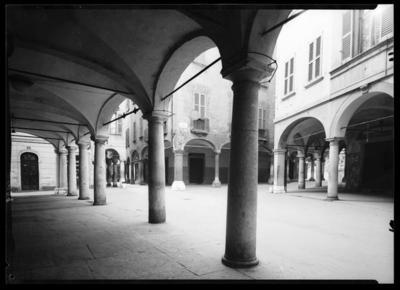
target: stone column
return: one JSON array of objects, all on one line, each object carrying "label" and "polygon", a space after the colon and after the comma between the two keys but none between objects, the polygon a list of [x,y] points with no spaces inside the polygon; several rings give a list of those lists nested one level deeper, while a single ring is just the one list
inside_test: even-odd
[{"label": "stone column", "polygon": [[274,179],[273,192],[276,193],[285,193],[286,189],[284,177],[285,173],[285,159],[286,149],[274,149]]},{"label": "stone column", "polygon": [[225,253],[221,262],[230,267],[249,267],[257,265],[259,262],[256,256],[256,232],[257,210],[258,164],[258,94],[260,86],[259,81],[265,76],[267,67],[253,59],[246,58],[232,68],[224,68],[221,73],[233,82],[232,88],[233,92],[233,103],[231,135],[231,146],[228,189],[227,214],[226,234]]},{"label": "stone column", "polygon": [[79,200],[86,200],[90,198],[89,195],[89,158],[88,153],[89,141],[85,141],[81,140],[79,142],[78,140],[79,152]]},{"label": "stone column", "polygon": [[273,185],[274,183],[274,162],[273,158],[274,158],[273,156],[270,160],[270,171],[269,171],[270,173],[268,181],[268,184]]},{"label": "stone column", "polygon": [[311,156],[310,161],[310,178],[307,180],[311,181],[315,181],[314,176],[314,160]]},{"label": "stone column", "polygon": [[57,194],[59,193],[60,183],[60,162],[61,156],[60,158],[60,153],[56,148],[54,151],[56,154],[56,171],[55,190],[55,194]]},{"label": "stone column", "polygon": [[175,150],[174,153],[174,180],[172,184],[172,190],[185,190],[185,185],[183,179],[183,159],[184,151],[182,150]]},{"label": "stone column", "polygon": [[157,112],[153,112],[144,116],[148,121],[148,135],[149,139],[148,144],[148,164],[149,168],[148,173],[149,173],[148,180],[149,202],[149,223],[163,223],[166,221],[165,198],[165,162],[163,121],[166,119],[167,115]]},{"label": "stone column", "polygon": [[123,183],[125,183],[125,167],[126,161],[121,161],[120,164],[120,181],[121,185]]},{"label": "stone column", "polygon": [[325,140],[329,142],[329,158],[328,181],[328,185],[327,196],[326,200],[337,200],[338,198],[338,173],[339,151],[339,139],[337,138],[328,138]]},{"label": "stone column", "polygon": [[321,155],[318,153],[314,153],[315,163],[315,187],[321,187],[322,185],[322,178],[321,173],[322,169],[321,162]]},{"label": "stone column", "polygon": [[290,157],[288,153],[286,156],[286,182],[290,182],[290,175],[289,177],[290,169]]},{"label": "stone column", "polygon": [[68,191],[67,196],[77,196],[77,190],[76,171],[76,157],[75,153],[77,148],[75,147],[77,146],[69,146],[67,147],[68,151]]},{"label": "stone column", "polygon": [[297,156],[299,161],[298,174],[298,189],[305,189],[305,156],[303,152],[299,150]]},{"label": "stone column", "polygon": [[68,151],[66,149],[62,149],[58,152],[60,152],[60,184],[59,193],[65,193],[66,195],[68,188],[68,178],[67,159],[67,155]]},{"label": "stone column", "polygon": [[109,138],[106,136],[96,136],[91,138],[95,143],[95,153],[94,176],[94,201],[93,205],[106,205],[106,191],[105,193],[106,185],[106,173],[105,150],[105,143]]},{"label": "stone column", "polygon": [[137,176],[137,181],[134,182],[141,185],[144,184],[144,169],[143,160],[139,160],[141,161],[138,161],[138,167],[137,165],[138,172],[136,173],[135,171],[135,173]]},{"label": "stone column", "polygon": [[213,187],[220,187],[221,185],[221,183],[219,179],[219,161],[220,151],[215,151],[215,178],[212,184]]}]

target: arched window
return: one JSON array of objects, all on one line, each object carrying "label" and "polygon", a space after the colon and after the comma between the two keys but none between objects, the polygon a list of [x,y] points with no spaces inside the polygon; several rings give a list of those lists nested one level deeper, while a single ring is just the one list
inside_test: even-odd
[{"label": "arched window", "polygon": [[27,152],[22,154],[20,158],[21,164],[21,190],[39,190],[39,174],[38,161],[38,157],[35,153]]}]

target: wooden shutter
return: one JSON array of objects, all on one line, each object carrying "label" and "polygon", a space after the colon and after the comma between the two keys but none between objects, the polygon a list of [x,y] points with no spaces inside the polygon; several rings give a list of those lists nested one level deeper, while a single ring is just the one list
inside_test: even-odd
[{"label": "wooden shutter", "polygon": [[351,57],[352,37],[352,12],[350,11],[346,11],[342,16],[342,60],[345,60]]},{"label": "wooden shutter", "polygon": [[290,70],[289,85],[289,92],[292,92],[293,90],[293,76],[294,72],[293,74],[294,68],[294,58],[291,58],[290,61]]},{"label": "wooden shutter", "polygon": [[312,41],[309,46],[309,60],[308,77],[308,81],[311,81],[313,77],[313,61],[314,49],[314,44]]},{"label": "wooden shutter", "polygon": [[386,7],[382,10],[381,21],[381,25],[380,30],[381,34],[381,38],[383,38],[392,34],[393,30],[393,9],[390,8],[392,7]]}]

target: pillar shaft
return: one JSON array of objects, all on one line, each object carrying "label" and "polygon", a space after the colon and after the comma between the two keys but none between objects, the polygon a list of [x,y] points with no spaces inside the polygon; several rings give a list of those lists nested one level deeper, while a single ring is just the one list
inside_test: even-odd
[{"label": "pillar shaft", "polygon": [[328,178],[328,182],[327,199],[332,200],[338,199],[338,173],[339,151],[339,143],[338,139],[334,138],[325,140],[329,141],[329,161]]},{"label": "pillar shaft", "polygon": [[212,186],[216,187],[220,187],[221,185],[221,183],[219,179],[219,162],[220,152],[215,152],[215,175],[214,182],[213,180]]},{"label": "pillar shaft", "polygon": [[76,150],[76,146],[69,146],[67,147],[68,151],[68,192],[67,196],[77,196],[77,189],[76,170],[76,153],[75,155]]},{"label": "pillar shaft", "polygon": [[59,192],[63,193],[67,193],[68,187],[68,178],[67,159],[67,150],[63,149],[61,150],[60,151],[60,188]]},{"label": "pillar shaft", "polygon": [[89,143],[79,143],[79,198],[77,199],[84,200],[89,199],[89,164],[88,147]]},{"label": "pillar shaft", "polygon": [[106,172],[105,149],[105,143],[109,137],[105,137],[96,137],[92,139],[95,143],[95,153],[94,176],[94,205],[106,205],[106,191],[105,193],[106,185]]},{"label": "pillar shaft", "polygon": [[270,173],[268,181],[268,184],[274,184],[274,159],[273,161],[274,156],[270,162],[270,171],[269,171]]},{"label": "pillar shaft", "polygon": [[172,186],[172,190],[185,190],[185,185],[183,179],[183,161],[184,151],[180,150],[176,150],[175,152],[174,150],[174,180]]},{"label": "pillar shaft", "polygon": [[120,166],[120,181],[121,185],[123,183],[125,183],[125,166],[126,162],[125,161],[121,161]]},{"label": "pillar shaft", "polygon": [[286,150],[284,149],[275,149],[274,152],[274,172],[273,176],[274,180],[273,191],[275,193],[282,193],[286,192],[285,182],[284,178],[285,172],[285,156]]},{"label": "pillar shaft", "polygon": [[304,155],[305,154],[301,153],[299,154],[298,155],[299,164],[298,171],[298,188],[300,189],[304,189],[305,187],[305,164]]},{"label": "pillar shaft", "polygon": [[59,193],[60,183],[60,154],[58,150],[54,150],[54,151],[56,154],[56,175],[55,186],[56,186],[55,190],[55,194],[57,194]]},{"label": "pillar shaft", "polygon": [[322,178],[321,173],[322,169],[321,164],[321,159],[320,157],[316,157],[315,162],[315,187],[321,187],[322,185]]},{"label": "pillar shaft", "polygon": [[290,175],[289,177],[290,171],[290,160],[289,156],[287,156],[286,161],[286,181],[289,182],[290,180]]},{"label": "pillar shaft", "polygon": [[166,116],[162,116],[154,113],[147,116],[149,132],[148,163],[149,168],[148,172],[149,174],[148,179],[149,201],[149,223],[162,223],[166,221],[165,198],[165,169],[164,146],[164,139],[163,122]]},{"label": "pillar shaft", "polygon": [[256,254],[256,224],[257,212],[258,156],[258,126],[257,122],[258,106],[258,97],[259,83],[249,80],[234,81],[232,88],[234,93],[233,102],[230,161],[228,191],[227,219],[225,253],[222,262],[230,267],[242,267],[253,266],[259,263]]}]

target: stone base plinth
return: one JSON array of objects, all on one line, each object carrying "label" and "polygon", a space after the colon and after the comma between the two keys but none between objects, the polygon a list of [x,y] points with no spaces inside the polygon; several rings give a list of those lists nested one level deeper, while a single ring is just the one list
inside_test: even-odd
[{"label": "stone base plinth", "polygon": [[171,189],[175,191],[184,190],[186,189],[185,185],[183,181],[175,181],[172,183],[172,187]]}]

